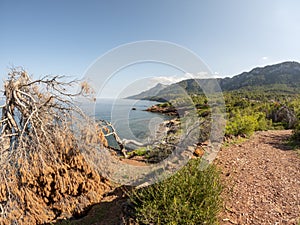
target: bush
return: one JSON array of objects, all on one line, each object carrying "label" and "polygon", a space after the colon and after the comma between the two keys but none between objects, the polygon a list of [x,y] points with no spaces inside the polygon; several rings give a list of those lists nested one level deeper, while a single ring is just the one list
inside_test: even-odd
[{"label": "bush", "polygon": [[291,141],[293,145],[298,146],[300,145],[300,124],[298,121],[298,123],[293,131],[293,134],[291,138]]},{"label": "bush", "polygon": [[265,130],[267,130],[272,127],[272,123],[271,120],[266,119],[265,114],[261,112],[257,112],[249,115],[243,115],[243,116],[238,113],[230,118],[226,126],[226,130],[225,133],[227,136],[233,135],[235,136],[244,135],[248,137],[252,135],[254,131]]},{"label": "bush", "polygon": [[193,160],[175,175],[161,182],[145,188],[137,190],[130,194],[130,197],[135,207],[136,222],[140,224],[217,224],[217,214],[219,211],[221,204],[220,194],[222,189],[219,176],[219,173],[214,166],[210,165],[206,170],[202,171],[199,170],[199,160]]},{"label": "bush", "polygon": [[256,130],[258,126],[258,122],[256,117],[255,116],[245,115],[247,116],[242,116],[238,114],[229,121],[228,122],[226,126],[226,129],[225,134],[229,136],[230,135],[238,136],[239,135],[244,135],[248,136],[252,135],[255,130]]},{"label": "bush", "polygon": [[172,103],[167,102],[159,104],[158,105],[158,106],[164,108],[173,106],[170,104]]},{"label": "bush", "polygon": [[266,117],[265,113],[258,113],[256,114],[257,118],[258,125],[256,129],[257,130],[258,130],[262,131],[270,129],[272,126],[272,121],[266,118]]},{"label": "bush", "polygon": [[136,149],[133,151],[128,153],[128,155],[133,155],[142,156],[146,155],[149,150],[147,147],[141,147],[137,149]]}]

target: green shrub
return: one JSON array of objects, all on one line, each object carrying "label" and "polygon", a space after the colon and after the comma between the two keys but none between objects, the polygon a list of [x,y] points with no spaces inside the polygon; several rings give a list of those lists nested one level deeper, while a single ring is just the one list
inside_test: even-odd
[{"label": "green shrub", "polygon": [[164,108],[172,106],[171,105],[171,103],[167,102],[162,103],[158,104],[158,106]]},{"label": "green shrub", "polygon": [[266,118],[266,117],[265,113],[257,113],[256,115],[258,124],[257,125],[256,130],[255,128],[256,132],[258,130],[262,131],[267,130],[272,128],[272,121]]},{"label": "green shrub", "polygon": [[146,147],[141,147],[133,151],[137,156],[143,156],[150,150]]},{"label": "green shrub", "polygon": [[271,120],[266,119],[266,118],[265,114],[261,112],[253,113],[249,115],[243,115],[243,116],[238,112],[230,118],[231,119],[227,122],[225,134],[228,136],[231,135],[237,136],[242,135],[244,135],[248,137],[252,135],[254,131],[263,130],[267,130],[271,128],[272,124]]},{"label": "green shrub", "polygon": [[256,117],[250,115],[242,116],[238,114],[236,116],[230,119],[231,120],[227,122],[226,127],[225,134],[228,135],[235,135],[233,136],[244,135],[249,136],[256,130],[258,126],[258,122]]},{"label": "green shrub", "polygon": [[202,171],[199,170],[199,160],[192,160],[190,163],[173,176],[159,183],[135,191],[130,194],[130,197],[135,207],[136,217],[136,221],[140,224],[213,224],[217,224],[217,214],[221,205],[221,201],[220,194],[222,189],[219,176],[219,173],[214,166],[210,165],[206,170]]},{"label": "green shrub", "polygon": [[296,146],[299,146],[300,144],[300,124],[298,121],[298,123],[293,131],[293,133],[291,139],[291,143]]}]

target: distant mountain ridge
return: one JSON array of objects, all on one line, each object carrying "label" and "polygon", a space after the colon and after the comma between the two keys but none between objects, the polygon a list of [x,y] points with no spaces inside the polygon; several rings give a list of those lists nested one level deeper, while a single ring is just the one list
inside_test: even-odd
[{"label": "distant mountain ridge", "polygon": [[209,87],[210,90],[215,91],[220,91],[216,84],[216,79],[222,91],[232,91],[242,89],[254,90],[258,88],[266,90],[271,89],[276,90],[278,88],[291,91],[300,90],[300,63],[291,61],[262,67],[257,67],[248,72],[244,72],[238,75],[231,77],[212,79],[191,79],[185,80],[169,85],[165,85],[159,84],[152,88],[137,95],[135,95],[127,98],[155,100],[162,98],[163,99],[176,95],[184,90],[189,94],[197,94],[202,93],[201,87]]},{"label": "distant mountain ridge", "polygon": [[245,72],[239,75],[235,76],[231,78],[225,78],[221,80],[220,85],[222,89],[227,91],[240,89],[241,88],[247,87],[260,86],[276,84],[284,84],[290,87],[299,87],[300,81],[300,64],[297,62],[284,62],[278,64],[255,68],[249,72]]},{"label": "distant mountain ridge", "polygon": [[159,93],[161,91],[169,85],[163,85],[165,84],[158,83],[156,86],[148,90],[144,91],[139,94],[128,97],[126,98],[133,99],[142,99],[154,96],[157,96]]}]

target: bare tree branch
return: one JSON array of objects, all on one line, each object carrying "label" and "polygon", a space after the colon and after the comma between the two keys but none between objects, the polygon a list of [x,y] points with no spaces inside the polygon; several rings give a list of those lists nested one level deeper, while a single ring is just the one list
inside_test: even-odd
[{"label": "bare tree branch", "polygon": [[[84,113],[74,104],[73,97],[81,95],[89,95],[91,90],[88,88],[86,84],[82,84],[80,90],[76,93],[68,93],[69,88],[77,82],[75,81],[62,82],[63,76],[55,76],[51,77],[47,76],[37,80],[33,80],[28,76],[27,72],[21,69],[12,69],[9,74],[9,78],[4,84],[4,94],[6,101],[2,107],[2,116],[0,123],[1,130],[0,137],[11,137],[11,146],[16,147],[34,139],[37,141],[37,147],[41,142],[42,138],[51,144],[52,133],[55,128],[55,124],[64,122],[71,119],[71,112]],[[35,137],[27,138],[34,133]]]}]

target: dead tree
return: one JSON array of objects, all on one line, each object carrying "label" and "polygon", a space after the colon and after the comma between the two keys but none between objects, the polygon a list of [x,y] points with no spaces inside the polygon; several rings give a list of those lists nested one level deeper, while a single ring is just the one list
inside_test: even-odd
[{"label": "dead tree", "polygon": [[[75,97],[80,96],[90,97],[93,93],[86,82],[80,83],[76,81],[69,81],[63,76],[48,76],[34,80],[22,69],[12,69],[7,79],[4,83],[2,112],[0,124],[0,224],[32,224],[34,220],[43,223],[59,216],[59,211],[55,210],[54,203],[64,206],[68,206],[70,210],[74,210],[72,202],[77,195],[73,196],[78,189],[74,183],[81,182],[79,193],[83,192],[84,180],[80,180],[81,174],[93,174],[90,180],[97,176],[86,162],[80,152],[79,142],[72,126],[76,115],[80,118],[85,118],[84,114],[75,102]],[[96,128],[82,122],[83,127],[87,129],[81,137],[90,139],[97,137]],[[101,186],[101,181],[99,177],[93,181]],[[33,203],[37,203],[36,207],[26,207]],[[74,86],[79,83],[76,93]],[[85,187],[85,193],[90,189]]]},{"label": "dead tree", "polygon": [[27,72],[21,69],[12,69],[7,80],[4,84],[4,95],[5,101],[2,107],[2,114],[0,124],[0,148],[2,154],[8,153],[13,153],[15,149],[30,145],[32,148],[37,150],[42,148],[46,145],[51,145],[54,131],[60,126],[65,125],[71,118],[71,113],[81,113],[79,108],[74,103],[73,98],[80,95],[89,95],[91,91],[86,83],[82,83],[80,91],[72,94],[69,92],[76,81],[61,81],[65,78],[61,76],[47,76],[43,78],[35,80],[31,79]]}]

